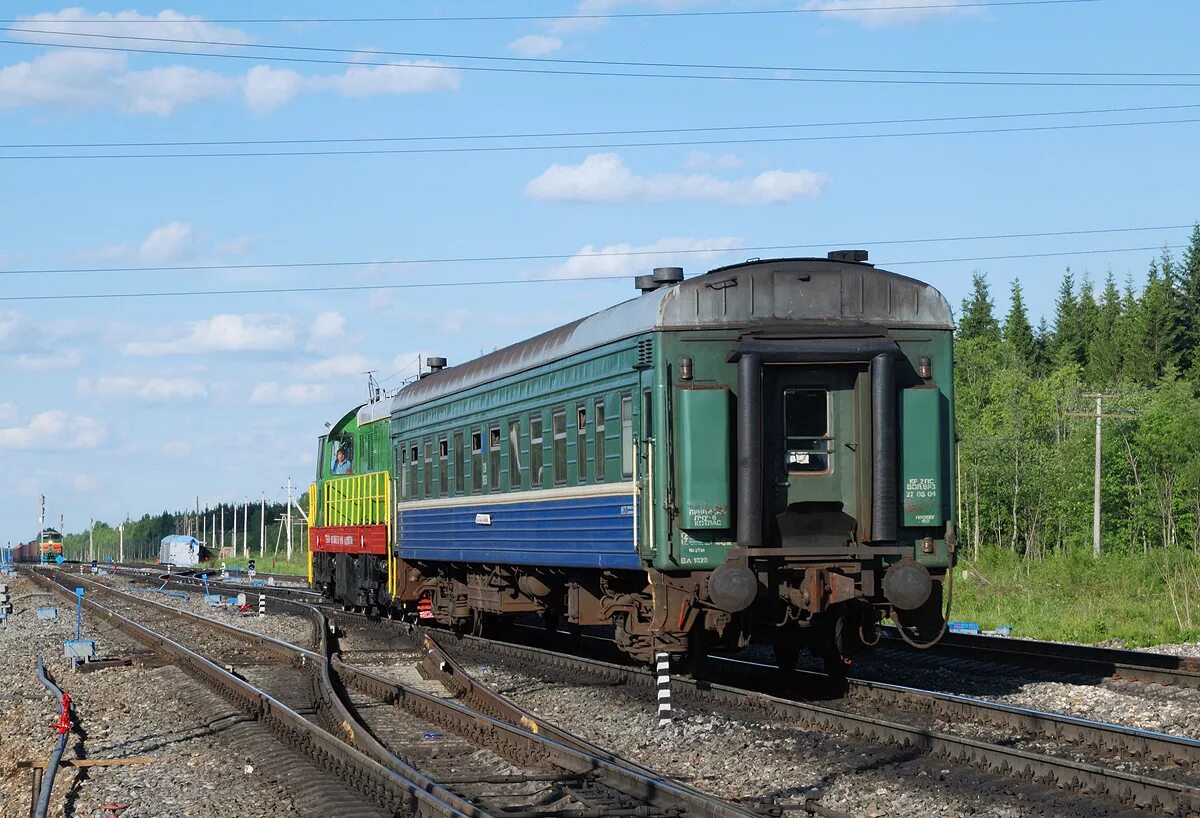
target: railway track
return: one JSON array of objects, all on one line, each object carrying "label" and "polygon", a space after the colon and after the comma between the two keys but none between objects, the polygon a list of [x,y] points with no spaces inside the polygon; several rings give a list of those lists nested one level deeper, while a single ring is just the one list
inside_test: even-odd
[{"label": "railway track", "polygon": [[910,657],[924,655],[954,662],[1014,667],[1035,671],[1053,678],[1090,679],[1112,679],[1117,681],[1200,689],[1200,659],[1158,653],[1022,639],[948,633],[939,643],[925,651],[916,651],[900,639],[893,628],[883,628],[884,637],[878,647],[889,653],[899,653]]},{"label": "railway track", "polygon": [[[84,603],[116,625],[174,656],[183,666],[240,703],[249,714],[267,723],[314,762],[351,785],[367,803],[389,814],[524,818],[632,816],[647,818],[754,818],[761,813],[722,801],[609,754],[598,753],[472,709],[447,696],[434,695],[346,661],[338,655],[337,630],[321,611],[295,603],[296,613],[311,618],[317,650],[289,644],[128,594],[87,578],[57,575],[39,579],[69,593],[77,583],[90,588]],[[196,644],[197,650],[182,647],[181,635]],[[470,682],[477,695],[485,688]]]},{"label": "railway track", "polygon": [[[705,680],[673,679],[674,696],[696,708],[741,713],[907,748],[1020,780],[1032,780],[1116,804],[1165,815],[1188,816],[1200,813],[1200,741],[1160,734],[941,693],[848,679],[842,700],[817,702],[797,699],[795,683],[783,684],[775,668],[748,662],[716,660]],[[656,682],[648,669],[552,650],[466,636],[443,641],[444,648],[473,662],[505,661],[536,676],[548,674],[564,679],[586,678],[653,691]],[[801,688],[805,679],[827,691],[828,676],[801,672]],[[974,737],[957,729],[966,722],[976,726]]]},{"label": "railway track", "polygon": [[[854,678],[833,682],[824,674],[798,670],[785,685],[774,666],[712,656],[706,680],[675,679],[676,695],[699,706],[748,713],[913,749],[1016,778],[1034,780],[1155,813],[1182,816],[1200,814],[1200,741],[956,695]],[[491,657],[540,673],[551,672],[570,679],[581,676],[651,689],[655,681],[648,670],[613,661],[473,637],[438,636],[454,656]],[[841,700],[818,702],[797,698],[797,691],[829,697],[834,683]],[[268,589],[271,596],[303,597],[293,589]],[[384,621],[375,624],[394,633],[407,625]],[[962,724],[976,725],[975,736],[961,734]],[[344,620],[350,615],[336,612],[333,616]]]}]

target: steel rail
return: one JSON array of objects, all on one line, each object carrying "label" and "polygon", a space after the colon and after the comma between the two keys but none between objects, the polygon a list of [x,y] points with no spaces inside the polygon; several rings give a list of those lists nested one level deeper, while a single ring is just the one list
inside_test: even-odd
[{"label": "steel rail", "polygon": [[[980,766],[1013,777],[1028,777],[1067,789],[1100,795],[1115,802],[1162,811],[1169,815],[1189,816],[1200,812],[1200,790],[1185,784],[951,734],[875,716],[865,715],[712,682],[675,676],[672,681],[675,696],[708,707],[716,704],[736,710],[774,718],[785,717],[807,726],[919,750],[972,766]],[[653,689],[656,683],[650,670],[465,635],[456,639],[465,649],[474,653],[489,652],[518,659],[540,669],[550,669],[576,679],[580,673],[616,684],[627,684]],[[1072,730],[1090,727],[1118,733],[1129,730],[1142,740],[1180,738],[1117,727],[1070,718]],[[1009,710],[1010,706],[969,699],[956,696],[955,707],[982,706],[991,714]],[[1040,719],[1052,724],[1059,716],[1032,710],[1025,713],[1013,712],[1040,729]],[[912,691],[935,702],[938,693]],[[894,686],[897,696],[904,689]]]},{"label": "steel rail", "polygon": [[[322,704],[335,714],[334,727],[343,737],[385,767],[404,766],[398,772],[417,786],[436,792],[443,801],[455,802],[465,814],[484,816],[484,812],[394,755],[355,717],[337,693],[334,681],[343,682],[388,703],[397,705],[431,722],[446,725],[478,745],[500,745],[508,749],[519,748],[519,756],[546,761],[572,773],[588,774],[617,792],[670,813],[705,818],[759,818],[758,813],[706,794],[601,750],[590,752],[583,741],[561,730],[553,735],[464,707],[456,702],[429,695],[342,660],[328,634],[334,631],[324,613],[305,603],[284,600],[317,622],[321,648],[316,652],[250,632],[85,579],[85,583],[123,597],[139,605],[150,606],[251,641],[270,650],[313,660],[321,675]],[[495,700],[504,700],[474,681],[477,691],[485,691]],[[472,681],[463,674],[459,680]]]},{"label": "steel rail", "polygon": [[[938,644],[929,649],[928,653],[944,657],[1026,667],[1070,675],[1080,675],[1200,689],[1200,659],[1153,652],[991,636],[948,633]],[[893,627],[886,627],[881,630],[889,638],[880,643],[880,647],[906,653],[912,652],[897,636]]]},{"label": "steel rail", "polygon": [[614,789],[648,803],[679,814],[701,818],[761,818],[758,813],[730,804],[603,749],[545,721],[522,709],[472,678],[446,653],[430,635],[425,635],[424,644],[427,653],[423,665],[428,673],[469,703],[468,708],[405,686],[365,669],[352,666],[335,657],[333,663],[335,670],[352,685],[394,704],[400,704],[439,721],[438,712],[452,708],[470,732],[492,731],[504,734],[508,741],[524,744],[528,752],[548,755],[554,765],[578,772],[591,772]]},{"label": "steel rail", "polygon": [[[438,797],[439,786],[430,791],[370,757],[366,753],[305,718],[269,693],[257,687],[205,657],[85,596],[82,604],[118,628],[161,654],[267,727],[314,762],[350,785],[368,800],[394,812],[403,814],[444,818],[483,818],[486,814],[474,808],[460,809]],[[84,582],[125,597],[138,604],[165,608],[173,613],[196,618],[212,627],[232,630],[265,647],[287,646],[298,657],[315,656],[322,665],[320,654],[257,634],[251,634],[214,621],[126,594],[98,583]],[[70,589],[39,571],[30,573],[38,583],[68,596],[74,596]],[[71,576],[72,583],[80,578]]]},{"label": "steel rail", "polygon": [[[1191,770],[1200,770],[1200,740],[1091,720],[959,695],[849,677],[844,692],[849,699],[924,710],[950,722],[968,718],[993,726],[1020,730],[1050,740],[1088,747],[1107,752],[1123,753],[1133,758]],[[1099,791],[1111,795],[1122,788],[1120,780],[1128,778],[1130,798],[1123,799],[1139,805],[1147,805],[1135,792],[1140,789],[1149,795],[1149,805],[1154,806],[1154,781],[1163,784],[1162,803],[1194,803],[1200,812],[1200,794],[1187,785],[1115,770],[1113,774],[1118,780]],[[742,670],[751,685],[763,678],[764,670],[774,676],[775,666],[726,657],[710,657],[710,661]],[[1074,774],[1070,768],[1071,760],[1063,759],[1064,768],[1054,769],[1055,757],[1036,754],[1045,758],[1053,779],[1074,787]],[[457,637],[461,640],[476,639],[490,646],[503,646],[510,651],[521,650],[520,646],[473,637]],[[810,671],[796,671],[800,675],[827,682],[829,677]],[[1023,762],[1016,767],[1037,774],[1030,762]],[[646,679],[650,678],[648,671],[626,667]],[[1091,764],[1094,773],[1106,768]],[[1008,749],[997,746],[1001,758]],[[608,663],[600,663],[615,668],[624,666]],[[586,662],[599,661],[573,657]],[[1005,769],[1002,761],[996,769]]]}]

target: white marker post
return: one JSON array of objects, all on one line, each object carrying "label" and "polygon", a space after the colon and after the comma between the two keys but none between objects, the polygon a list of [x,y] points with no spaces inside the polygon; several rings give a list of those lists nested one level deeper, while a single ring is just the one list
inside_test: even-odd
[{"label": "white marker post", "polygon": [[258,617],[266,617],[266,594],[260,594],[259,596]]},{"label": "white marker post", "polygon": [[655,657],[656,663],[657,691],[659,726],[665,726],[670,724],[672,720],[670,678],[670,658],[667,652],[658,652]]}]

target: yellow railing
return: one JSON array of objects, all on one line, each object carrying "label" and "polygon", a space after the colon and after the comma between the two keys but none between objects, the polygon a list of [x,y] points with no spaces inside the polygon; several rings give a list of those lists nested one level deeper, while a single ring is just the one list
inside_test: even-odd
[{"label": "yellow railing", "polygon": [[[394,594],[396,585],[395,578],[396,567],[391,544],[391,481],[389,473],[381,471],[324,480],[321,489],[321,526],[385,525],[387,529],[387,568],[389,593]],[[310,519],[317,520],[317,493],[315,483],[310,491]],[[312,581],[312,569],[310,564],[310,585]]]},{"label": "yellow railing", "polygon": [[326,526],[371,525],[379,524],[390,525],[390,478],[388,473],[381,471],[326,480],[323,484],[322,499],[322,524]]}]

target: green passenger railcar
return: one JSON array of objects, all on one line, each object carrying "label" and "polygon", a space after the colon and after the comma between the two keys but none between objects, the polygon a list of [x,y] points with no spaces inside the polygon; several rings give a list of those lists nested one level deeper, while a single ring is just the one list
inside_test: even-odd
[{"label": "green passenger railcar", "polygon": [[[928,640],[940,634],[942,587],[954,558],[951,317],[945,299],[929,285],[866,265],[864,255],[748,262],[687,280],[673,267],[639,278],[640,297],[454,368],[436,360],[431,371],[390,400],[391,491],[387,553],[324,555],[317,579],[340,598],[460,625],[523,612],[582,625],[613,624],[621,647],[642,658],[656,650],[735,649],[754,639],[773,642],[785,662],[804,644],[834,660],[863,646],[884,614],[905,625],[908,638]],[[366,436],[378,448],[379,403],[341,420],[322,442],[325,465],[339,435]],[[326,492],[345,478],[324,473]]]}]

